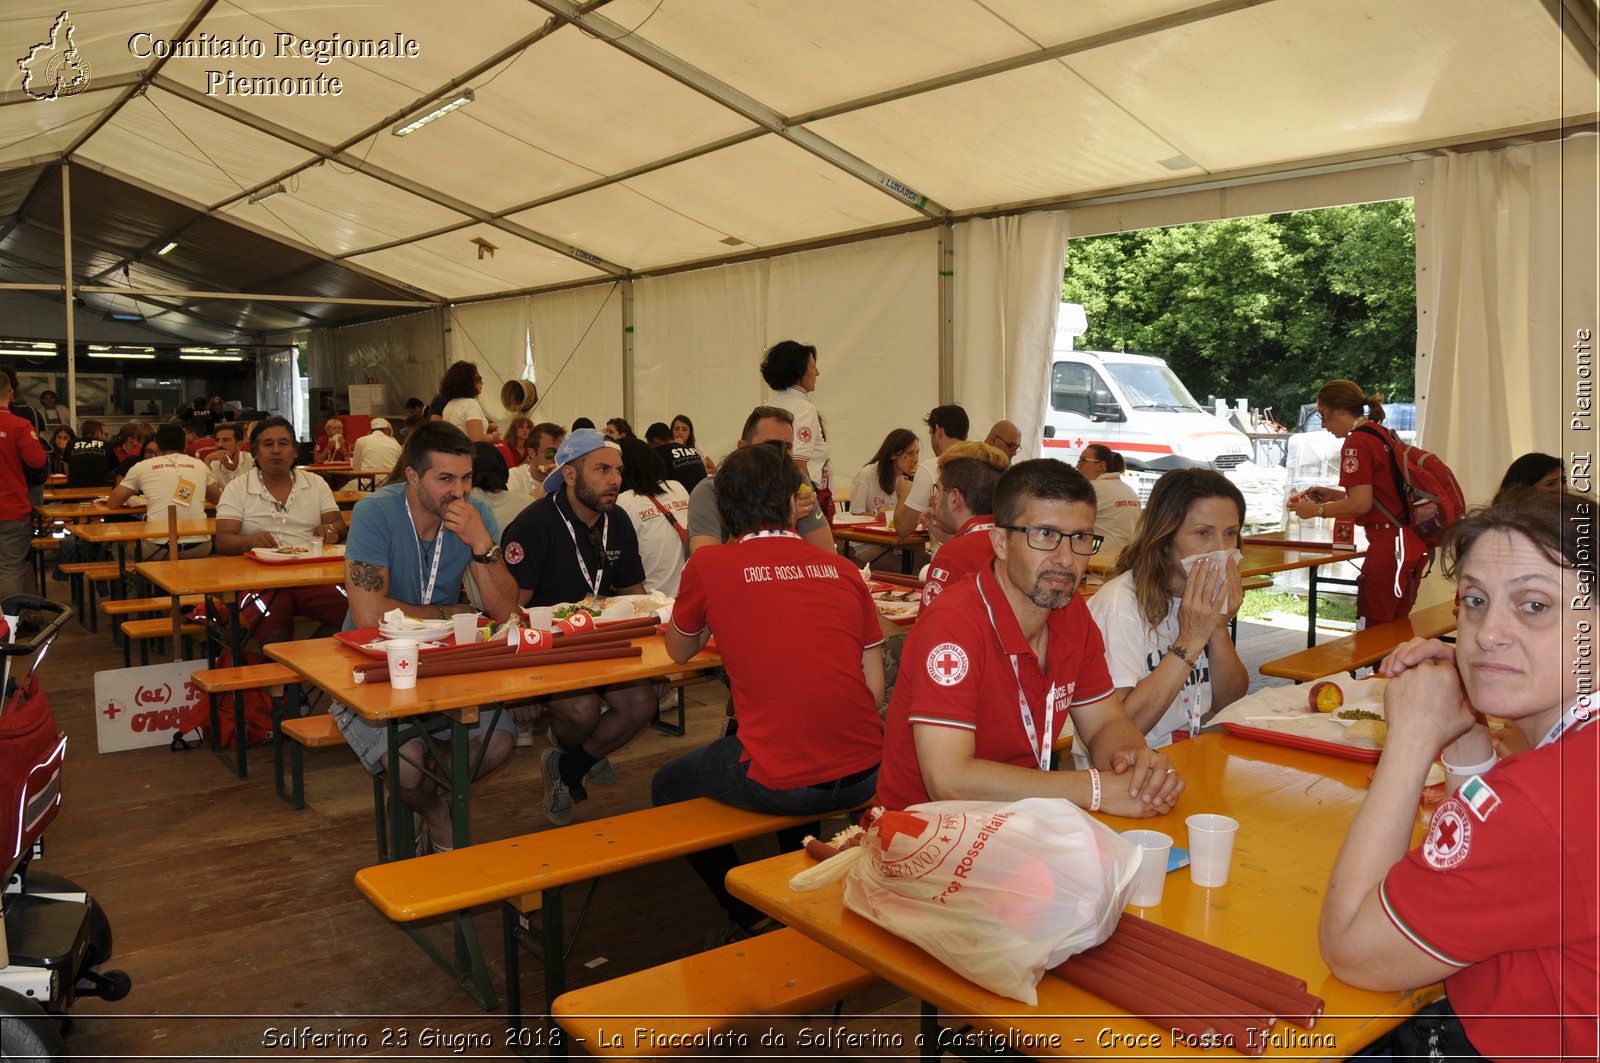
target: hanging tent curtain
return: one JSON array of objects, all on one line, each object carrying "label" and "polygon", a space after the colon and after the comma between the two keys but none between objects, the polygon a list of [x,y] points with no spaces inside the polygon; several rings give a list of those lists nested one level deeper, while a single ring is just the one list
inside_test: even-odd
[{"label": "hanging tent curtain", "polygon": [[1492,496],[1507,465],[1518,455],[1534,450],[1563,456],[1593,452],[1592,431],[1569,429],[1578,385],[1580,329],[1596,328],[1596,139],[1583,138],[1429,160],[1415,165],[1418,284],[1417,395],[1422,445],[1440,454],[1460,478],[1469,502],[1485,502]]},{"label": "hanging tent curtain", "polygon": [[419,396],[426,402],[437,390],[437,383],[443,364],[442,312],[430,309],[422,312],[313,333],[309,346],[311,378],[319,387],[332,387],[341,390],[348,385],[369,382],[385,385],[388,408],[397,413],[408,396]]}]

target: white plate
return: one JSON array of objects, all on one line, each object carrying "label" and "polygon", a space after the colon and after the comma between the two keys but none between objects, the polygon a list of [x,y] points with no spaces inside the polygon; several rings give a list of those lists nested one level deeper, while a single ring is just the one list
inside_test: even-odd
[{"label": "white plate", "polygon": [[406,619],[401,627],[392,627],[386,624],[380,624],[379,631],[385,639],[409,639],[421,642],[431,642],[447,637],[453,637],[453,622],[448,620],[428,620]]},{"label": "white plate", "polygon": [[[252,549],[251,553],[262,560],[273,561],[306,560],[310,558],[309,552],[292,551],[276,548],[262,548],[258,547]],[[345,549],[344,544],[325,545],[317,557],[323,559],[343,557]]]},{"label": "white plate", "polygon": [[670,607],[673,600],[658,592],[643,595],[622,595],[609,598],[598,620],[605,622],[612,622],[636,619],[652,614],[662,607]]}]

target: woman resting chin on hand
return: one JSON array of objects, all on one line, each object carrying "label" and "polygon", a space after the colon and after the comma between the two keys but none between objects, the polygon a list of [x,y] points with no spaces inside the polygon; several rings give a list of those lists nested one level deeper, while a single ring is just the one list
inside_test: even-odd
[{"label": "woman resting chin on hand", "polygon": [[[1472,513],[1453,528],[1444,549],[1446,573],[1457,581],[1460,601],[1456,647],[1414,639],[1385,660],[1387,736],[1374,779],[1332,871],[1321,921],[1321,952],[1335,976],[1371,990],[1413,989],[1444,980],[1447,996],[1395,1030],[1392,1055],[1427,1054],[1430,1042],[1447,1058],[1596,1058],[1597,971],[1600,967],[1597,921],[1597,823],[1600,729],[1570,660],[1574,647],[1594,637],[1594,505],[1579,496],[1523,490]],[[1438,807],[1420,848],[1408,849],[1427,772],[1437,756],[1444,764],[1454,792]],[[1480,713],[1510,720],[1530,751],[1498,759]]]}]

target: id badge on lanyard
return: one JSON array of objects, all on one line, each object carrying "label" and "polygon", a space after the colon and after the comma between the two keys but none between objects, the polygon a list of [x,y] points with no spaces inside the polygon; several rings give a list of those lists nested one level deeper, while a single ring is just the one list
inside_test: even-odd
[{"label": "id badge on lanyard", "polygon": [[1011,661],[1017,684],[1021,721],[1030,746],[1035,753],[1039,769],[1047,772],[1050,768],[1055,730],[1053,724],[1054,700],[1048,696],[1044,717],[1044,732],[1041,736],[1035,727],[1029,703],[1024,692],[1017,655],[1011,655]]},{"label": "id badge on lanyard", "polygon": [[561,514],[565,525],[573,544],[578,565],[585,583],[590,586],[592,595],[596,597],[600,597],[600,589],[603,577],[605,560],[609,538],[609,516],[602,513],[602,536],[597,567],[592,577],[588,566],[582,555],[575,532],[565,514]]}]

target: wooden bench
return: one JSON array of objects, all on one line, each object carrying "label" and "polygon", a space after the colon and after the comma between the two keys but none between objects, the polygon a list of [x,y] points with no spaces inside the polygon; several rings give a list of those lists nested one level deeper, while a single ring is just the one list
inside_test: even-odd
[{"label": "wooden bench", "polygon": [[[92,633],[97,631],[98,623],[96,605],[96,583],[104,581],[114,581],[120,578],[121,570],[116,562],[71,562],[58,565],[58,571],[70,576],[74,604],[80,611],[80,617],[86,617],[88,630]],[[84,585],[86,580],[88,584],[87,609],[83,608],[85,604]]]},{"label": "wooden bench", "polygon": [[1413,612],[1409,617],[1383,623],[1262,664],[1258,670],[1263,675],[1304,682],[1376,664],[1395,648],[1413,638],[1436,638],[1453,632],[1456,627],[1455,602],[1445,602]]},{"label": "wooden bench", "polygon": [[[134,643],[139,644],[140,664],[146,666],[149,662],[148,643],[169,638],[174,634],[172,620],[169,616],[123,621],[120,625],[120,630],[125,640],[124,649],[125,667],[131,667],[131,648]],[[204,637],[207,629],[203,623],[183,623],[178,630],[183,640],[183,654],[186,659],[191,651],[191,639],[198,637]]]},{"label": "wooden bench", "polygon": [[[460,957],[472,970],[451,969],[445,957],[409,926],[416,921],[443,915],[455,915],[458,941],[471,926],[469,908],[498,902],[501,906],[510,1028],[521,1029],[520,947],[543,957],[546,1008],[566,990],[565,967],[564,888],[615,874],[826,818],[830,815],[776,816],[740,810],[703,797],[421,857],[367,867],[355,875],[356,887],[387,917],[403,925],[465,988],[475,981],[492,1000],[486,965],[472,932],[473,955]],[[533,930],[531,912],[540,912],[538,931]],[[581,929],[581,910],[573,934]]]},{"label": "wooden bench", "polygon": [[[161,614],[171,618],[172,598],[166,595],[157,597],[114,599],[102,601],[99,605],[100,611],[109,617]],[[203,605],[205,600],[203,595],[184,595],[179,600],[180,607],[186,608]]]},{"label": "wooden bench", "polygon": [[[742,1016],[810,1015],[876,983],[873,974],[790,928],[782,929],[564,994],[551,1003],[551,1015],[574,1044],[592,1056],[658,1056],[699,1052],[693,1034],[729,1031]],[[637,1025],[664,1039],[640,1047],[630,1035]],[[622,1033],[622,1045],[601,1039],[602,1026],[610,1033]],[[676,1040],[684,1048],[661,1047]]]}]

